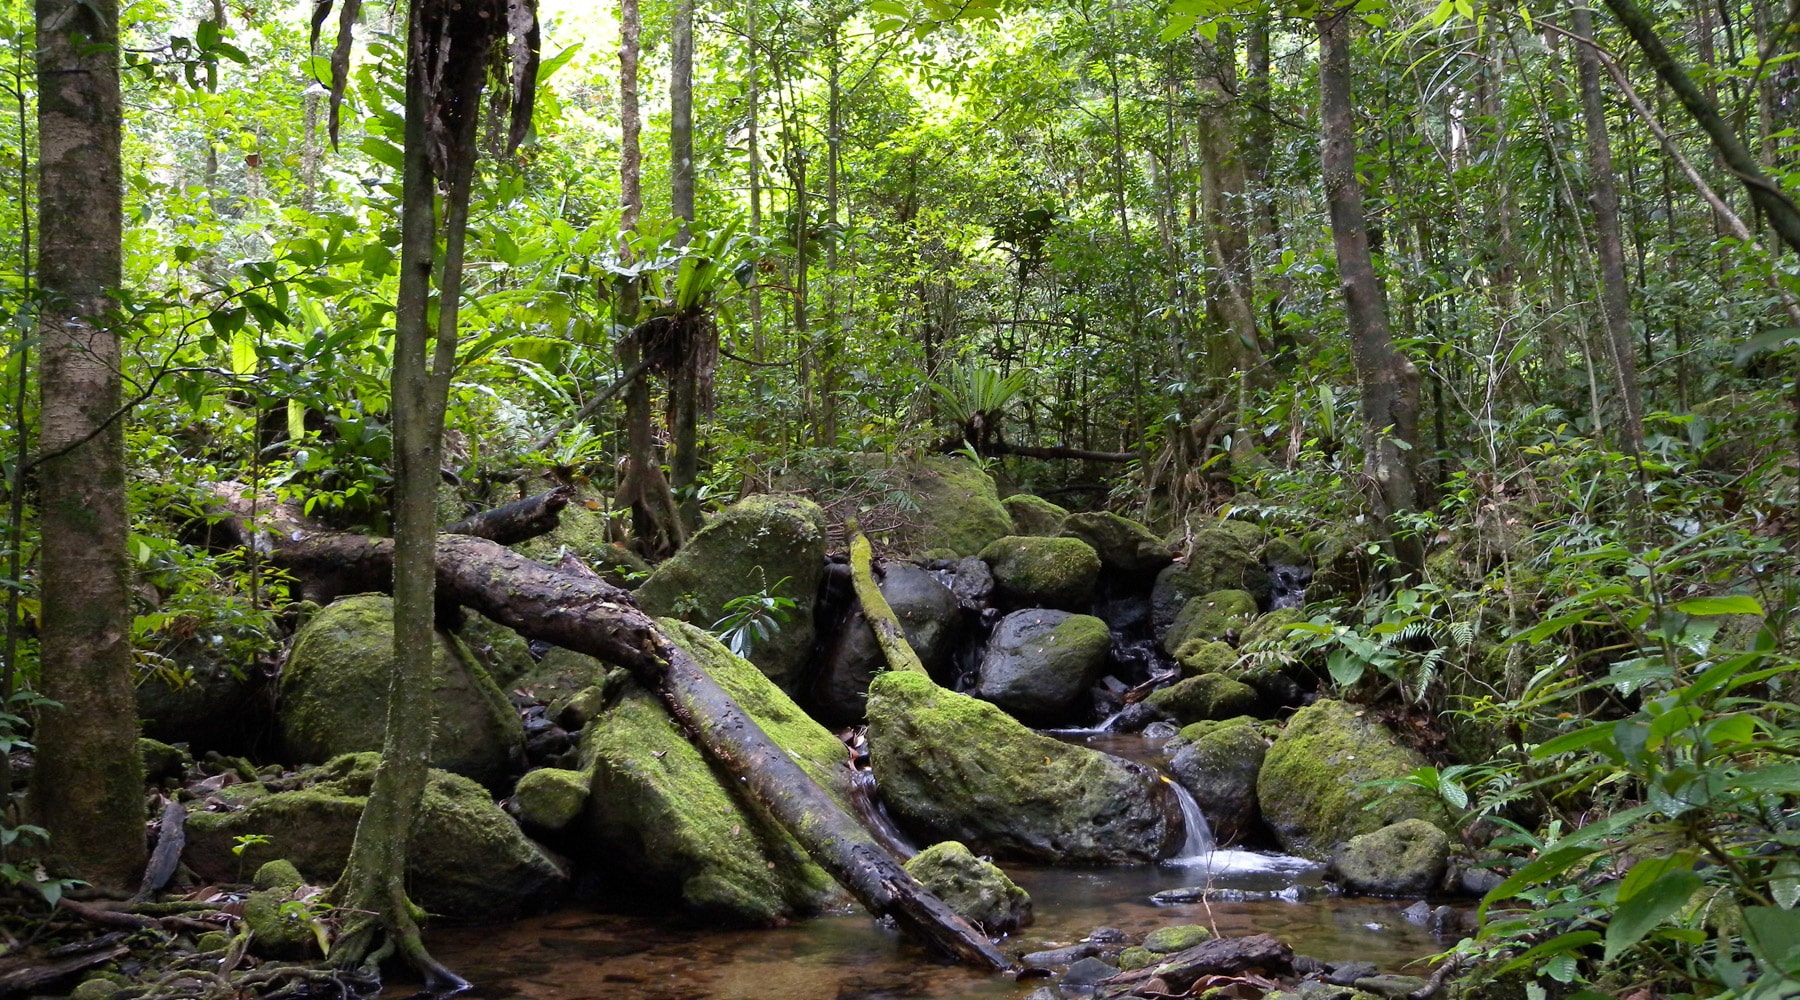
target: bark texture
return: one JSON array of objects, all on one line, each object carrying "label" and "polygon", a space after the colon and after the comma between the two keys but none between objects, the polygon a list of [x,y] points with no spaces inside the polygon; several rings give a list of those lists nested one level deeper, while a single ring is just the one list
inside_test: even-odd
[{"label": "bark texture", "polygon": [[1392,339],[1381,280],[1374,269],[1360,183],[1355,173],[1356,149],[1349,54],[1351,7],[1323,10],[1317,21],[1320,39],[1321,165],[1353,357],[1358,375],[1365,455],[1364,471],[1371,482],[1375,514],[1385,523],[1400,569],[1415,576],[1423,569],[1422,540],[1396,528],[1398,516],[1418,509],[1416,451],[1419,410],[1419,376],[1412,362],[1396,350]]},{"label": "bark texture", "polygon": [[121,119],[116,0],[39,0],[37,7],[40,281],[45,300],[40,317],[42,485],[38,524],[41,540],[41,690],[61,706],[44,710],[37,725],[30,807],[52,838],[52,850],[83,879],[110,889],[132,889],[143,870],[146,850],[142,763],[139,756],[130,641],[131,612],[126,555],[127,525],[123,429],[116,415],[122,400],[119,335],[108,324],[109,292],[120,284],[122,253]]}]

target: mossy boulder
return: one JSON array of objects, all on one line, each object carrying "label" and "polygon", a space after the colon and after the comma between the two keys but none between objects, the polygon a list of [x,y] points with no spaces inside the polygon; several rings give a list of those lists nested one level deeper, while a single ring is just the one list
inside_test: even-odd
[{"label": "mossy boulder", "polygon": [[156,784],[166,779],[179,779],[195,762],[193,756],[185,749],[141,736],[138,740],[139,754],[143,761],[145,779]]},{"label": "mossy boulder", "polygon": [[886,804],[903,823],[934,838],[961,841],[972,849],[1004,858],[1075,864],[1142,862],[1170,856],[1180,847],[1183,835],[1177,803],[1160,778],[1147,768],[1085,747],[1071,745],[1031,730],[990,703],[946,690],[917,673],[891,672],[878,677],[870,688],[868,737],[873,769]]},{"label": "mossy boulder", "polygon": [[991,567],[1000,599],[1007,607],[1046,607],[1069,611],[1085,611],[1092,598],[1101,568],[1101,561],[1092,546],[1076,538],[1049,538],[1014,535],[998,539],[983,548],[979,557]]},{"label": "mossy boulder", "polygon": [[1247,717],[1202,722],[1183,728],[1168,767],[1169,774],[1193,795],[1219,844],[1241,843],[1256,829],[1259,816],[1257,780],[1268,750],[1268,742],[1255,721]]},{"label": "mossy boulder", "polygon": [[494,622],[479,614],[470,611],[458,633],[470,651],[498,686],[505,690],[518,678],[533,668],[537,662],[531,655],[528,642],[513,629]]},{"label": "mossy boulder", "polygon": [[1239,657],[1238,651],[1227,642],[1195,639],[1181,645],[1173,654],[1184,676],[1191,677],[1209,673],[1225,673],[1232,670]]},{"label": "mossy boulder", "polygon": [[1142,942],[1142,946],[1146,951],[1159,955],[1173,954],[1212,940],[1213,934],[1209,929],[1200,925],[1188,924],[1163,927],[1149,933]]},{"label": "mossy boulder", "polygon": [[896,550],[917,557],[932,551],[951,559],[975,555],[995,539],[1016,533],[1009,512],[1000,501],[993,478],[969,461],[960,457],[930,456],[898,464],[882,471],[888,487],[907,495],[925,516],[909,519],[917,522],[893,533],[891,540]]},{"label": "mossy boulder", "polygon": [[316,887],[289,886],[254,890],[244,899],[242,913],[246,929],[251,933],[254,952],[265,958],[295,960],[321,957],[319,916],[308,903],[319,891]]},{"label": "mossy boulder", "polygon": [[1046,609],[1032,609],[1010,613],[996,626],[983,657],[974,694],[1001,707],[1020,719],[1040,725],[1068,721],[1098,676],[1107,658],[1112,639],[1105,623],[1099,618]]},{"label": "mossy boulder", "polygon": [[1335,530],[1310,532],[1303,537],[1302,544],[1312,560],[1314,569],[1307,591],[1308,601],[1340,600],[1352,603],[1361,597],[1376,578],[1375,558],[1369,551],[1371,539],[1368,529],[1358,526],[1351,526]]},{"label": "mossy boulder", "polygon": [[1255,597],[1243,590],[1218,590],[1190,599],[1171,622],[1163,638],[1164,649],[1173,654],[1190,641],[1199,640],[1207,642],[1225,640],[1255,619],[1258,613]]},{"label": "mossy boulder", "polygon": [[[818,911],[837,899],[836,886],[787,833],[759,811],[747,810],[651,692],[627,680],[617,700],[585,729],[580,753],[592,783],[581,825],[601,857],[643,883],[647,890],[667,893],[693,914],[757,925]],[[695,626],[665,618],[661,623],[672,640],[689,652],[776,743],[784,748],[823,788],[840,795],[847,750],[832,734],[806,716],[770,679]]]},{"label": "mossy boulder", "polygon": [[1368,782],[1400,778],[1426,762],[1417,752],[1401,746],[1385,726],[1363,718],[1359,709],[1337,700],[1322,700],[1294,714],[1270,748],[1258,777],[1258,798],[1263,818],[1286,852],[1325,860],[1339,843],[1410,817],[1432,819],[1432,803],[1422,790],[1410,788],[1374,788]]},{"label": "mossy boulder", "polygon": [[1422,819],[1407,819],[1350,839],[1336,851],[1332,860],[1332,871],[1345,888],[1353,892],[1385,896],[1424,896],[1438,889],[1446,873],[1450,851],[1449,837],[1439,827]]},{"label": "mossy boulder", "polygon": [[677,617],[707,628],[727,615],[725,604],[733,599],[766,590],[797,603],[777,633],[754,644],[749,659],[780,686],[791,691],[802,676],[814,642],[814,605],[824,574],[827,524],[824,512],[813,502],[790,496],[760,495],[747,498],[712,517],[675,556],[661,564],[636,592],[639,605],[652,615]]},{"label": "mossy boulder", "polygon": [[[340,599],[317,613],[296,635],[280,678],[277,720],[284,755],[290,763],[316,763],[347,753],[380,750],[383,741],[389,680],[394,670],[392,599],[382,594],[365,594]],[[505,696],[460,640],[438,633],[428,654],[433,658],[432,718],[414,720],[413,724],[434,726],[431,764],[474,779],[491,788],[503,788],[510,774],[522,769],[524,736],[519,718]]]},{"label": "mossy boulder", "polygon": [[1002,503],[1012,519],[1014,529],[1012,533],[1020,535],[1049,537],[1057,535],[1070,515],[1068,510],[1052,502],[1031,494],[1017,494],[1004,499]]},{"label": "mossy boulder", "polygon": [[559,647],[553,647],[544,653],[543,657],[513,681],[511,687],[548,704],[554,704],[571,698],[583,690],[594,687],[605,688],[613,668],[591,656]]},{"label": "mossy boulder", "polygon": [[1283,646],[1290,642],[1290,626],[1306,619],[1299,608],[1282,608],[1262,614],[1240,628],[1239,647],[1249,647],[1260,644]]},{"label": "mossy boulder", "polygon": [[[466,922],[502,921],[553,905],[567,885],[568,875],[560,863],[523,835],[516,823],[472,780],[434,768],[430,773],[414,831],[414,841],[430,848],[410,852],[406,883],[412,899],[431,913]],[[233,797],[239,808],[215,813],[197,801],[189,812],[184,860],[203,880],[238,881],[268,861],[286,858],[311,885],[329,885],[337,879],[347,858],[379,755],[364,753],[343,756],[309,772],[301,789]],[[269,843],[249,845],[239,857],[232,852],[240,836],[268,836]]]},{"label": "mossy boulder", "polygon": [[1128,577],[1138,577],[1154,573],[1173,562],[1168,545],[1142,524],[1108,511],[1072,514],[1061,525],[1061,536],[1081,539],[1094,548],[1107,572]]},{"label": "mossy boulder", "polygon": [[1195,597],[1222,590],[1239,590],[1249,593],[1254,601],[1262,602],[1269,594],[1270,580],[1268,572],[1251,548],[1232,529],[1208,528],[1193,534],[1186,557],[1163,569],[1158,575],[1152,591],[1152,622],[1159,636],[1168,630],[1181,610]]},{"label": "mossy boulder", "polygon": [[266,863],[259,867],[252,880],[252,885],[254,889],[293,888],[304,884],[304,878],[293,864],[285,859],[277,859]]},{"label": "mossy boulder", "polygon": [[1181,726],[1204,720],[1230,718],[1254,711],[1259,700],[1256,691],[1247,685],[1217,672],[1186,678],[1154,692],[1146,699],[1149,704]]},{"label": "mossy boulder", "polygon": [[904,863],[905,869],[960,916],[976,925],[991,936],[1006,934],[1030,924],[1032,920],[1031,898],[998,867],[977,857],[962,843],[947,840],[930,846]]},{"label": "mossy boulder", "polygon": [[521,778],[508,801],[510,810],[525,829],[547,833],[559,832],[576,820],[582,813],[590,792],[591,776],[584,772],[570,769],[546,767],[529,772]]}]

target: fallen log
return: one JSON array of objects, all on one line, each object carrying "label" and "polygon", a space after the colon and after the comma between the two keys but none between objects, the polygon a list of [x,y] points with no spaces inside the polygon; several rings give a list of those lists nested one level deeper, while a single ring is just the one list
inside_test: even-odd
[{"label": "fallen log", "polygon": [[850,560],[854,591],[865,618],[871,627],[890,670],[909,670],[923,674],[929,673],[907,640],[897,616],[881,592],[873,576],[871,544],[852,519],[846,527],[850,537]]},{"label": "fallen log", "polygon": [[547,492],[515,501],[492,509],[471,515],[439,530],[444,533],[484,538],[505,545],[516,544],[548,533],[558,526],[561,510],[574,498],[573,488],[561,486]]},{"label": "fallen log", "polygon": [[[1012,965],[989,939],[922,886],[784,752],[687,653],[664,636],[653,619],[636,607],[629,593],[600,580],[559,571],[525,558],[489,540],[442,534],[437,543],[437,587],[440,594],[522,634],[628,668],[659,697],[709,758],[728,772],[755,802],[791,833],[813,859],[876,916],[891,916],[902,928],[961,961],[1002,971]],[[358,536],[327,536],[292,540],[271,554],[274,561],[301,576],[347,562],[368,572],[391,562],[392,541]]]},{"label": "fallen log", "polygon": [[1212,975],[1234,975],[1251,969],[1279,975],[1291,971],[1293,956],[1291,949],[1271,935],[1261,934],[1251,936],[1213,939],[1185,950],[1167,955],[1147,966],[1112,976],[1097,983],[1096,1000],[1131,995],[1137,987],[1152,979],[1161,979],[1171,994],[1184,995],[1202,977]]},{"label": "fallen log", "polygon": [[172,795],[165,806],[161,819],[159,836],[154,850],[148,862],[140,889],[133,897],[133,902],[145,901],[167,884],[177,870],[185,843],[185,823],[188,813],[185,805]]}]

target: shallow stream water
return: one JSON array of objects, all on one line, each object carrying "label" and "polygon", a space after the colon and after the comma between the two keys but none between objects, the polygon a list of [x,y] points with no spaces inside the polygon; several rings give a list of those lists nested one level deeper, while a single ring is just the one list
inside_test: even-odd
[{"label": "shallow stream water", "polygon": [[[641,917],[572,909],[502,927],[432,929],[426,941],[436,957],[476,985],[471,997],[565,1000],[1014,1000],[1045,984],[943,964],[860,912],[833,914],[766,930],[718,930]],[[1034,899],[1035,923],[1001,943],[1013,955],[1074,943],[1102,925],[1120,929],[1135,939],[1161,926],[1199,923],[1224,936],[1271,933],[1300,953],[1328,962],[1370,961],[1386,972],[1423,972],[1416,961],[1449,945],[1400,916],[1409,901],[1340,898],[1323,893],[1321,865],[1266,852],[1218,850],[1155,865],[1102,868],[1003,866]],[[1155,746],[1141,737],[1066,731],[1061,738],[1148,762],[1157,758]],[[1205,885],[1217,894],[1202,902],[1158,906],[1151,898],[1158,891]]]}]

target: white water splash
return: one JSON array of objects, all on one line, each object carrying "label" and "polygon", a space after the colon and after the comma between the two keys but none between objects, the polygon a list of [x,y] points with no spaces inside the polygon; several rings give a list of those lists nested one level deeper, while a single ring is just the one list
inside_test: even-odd
[{"label": "white water splash", "polygon": [[1182,849],[1169,863],[1179,864],[1205,858],[1217,852],[1213,835],[1200,807],[1189,791],[1179,783],[1164,776],[1164,781],[1172,788],[1179,804],[1186,829],[1186,837]]}]

